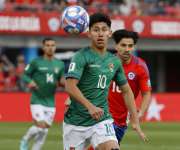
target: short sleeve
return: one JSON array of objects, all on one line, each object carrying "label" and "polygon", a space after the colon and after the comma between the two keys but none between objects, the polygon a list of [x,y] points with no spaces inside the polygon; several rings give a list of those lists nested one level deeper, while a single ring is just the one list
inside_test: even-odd
[{"label": "short sleeve", "polygon": [[25,67],[25,69],[24,73],[30,75],[32,75],[36,67],[35,61],[33,61]]},{"label": "short sleeve", "polygon": [[37,62],[33,61],[25,67],[24,73],[22,77],[22,78],[25,82],[29,83],[33,80],[31,78],[33,74],[36,69],[36,63]]},{"label": "short sleeve", "polygon": [[116,72],[113,80],[117,82],[116,83],[120,86],[121,86],[127,83],[127,80],[125,76],[123,68],[121,62],[118,63],[118,68]]},{"label": "short sleeve", "polygon": [[84,70],[85,65],[86,63],[84,55],[83,56],[82,52],[77,52],[72,58],[71,62],[69,66],[68,72],[66,76],[66,80],[68,78],[75,78],[79,80],[80,80],[81,77]]},{"label": "short sleeve", "polygon": [[147,67],[145,63],[144,65],[139,68],[139,83],[141,92],[144,92],[152,90],[151,89],[151,83],[149,75],[149,72]]}]

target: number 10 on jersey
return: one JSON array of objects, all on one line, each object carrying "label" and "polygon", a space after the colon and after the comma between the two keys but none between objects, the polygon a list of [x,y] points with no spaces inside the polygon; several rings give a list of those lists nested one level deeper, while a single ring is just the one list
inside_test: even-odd
[{"label": "number 10 on jersey", "polygon": [[106,85],[107,78],[106,75],[99,75],[99,80],[98,81],[97,88],[105,89]]}]

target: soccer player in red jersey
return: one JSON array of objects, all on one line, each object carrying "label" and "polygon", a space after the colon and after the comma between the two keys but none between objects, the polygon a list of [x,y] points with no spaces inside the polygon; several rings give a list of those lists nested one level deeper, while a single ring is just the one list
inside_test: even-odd
[{"label": "soccer player in red jersey", "polygon": [[[133,51],[138,40],[138,34],[135,32],[124,30],[118,30],[113,33],[113,38],[116,44],[115,47],[116,52],[117,50],[117,56],[121,59],[126,77],[131,88],[133,92],[135,98],[135,100],[138,96],[140,92],[142,96],[142,102],[138,114],[140,119],[142,117],[147,109],[150,102],[151,96],[151,87],[149,73],[147,66],[145,62],[145,61],[140,58],[133,55],[132,52]],[[125,132],[127,128],[128,116],[128,111],[124,101],[123,98],[121,91],[115,82],[113,81],[110,86],[108,99],[109,103],[109,109],[111,113],[114,120],[114,123],[113,123],[117,138],[119,143],[123,137]]]}]

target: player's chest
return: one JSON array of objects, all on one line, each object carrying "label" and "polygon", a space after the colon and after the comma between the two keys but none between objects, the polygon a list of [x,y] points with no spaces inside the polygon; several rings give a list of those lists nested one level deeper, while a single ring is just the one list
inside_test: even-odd
[{"label": "player's chest", "polygon": [[49,63],[41,63],[37,65],[36,69],[39,74],[46,74],[47,73],[56,75],[57,74],[58,74],[60,70],[59,66],[55,65],[57,64]]},{"label": "player's chest", "polygon": [[125,66],[124,68],[123,66],[125,74],[127,79],[129,83],[137,82],[139,74],[138,72],[138,68],[135,66]]},{"label": "player's chest", "polygon": [[104,75],[109,76],[107,77],[111,78],[113,77],[116,70],[116,65],[112,62],[111,62],[104,60],[95,60],[97,61],[92,61],[87,63],[86,68],[86,72],[87,70],[88,74],[95,76]]}]

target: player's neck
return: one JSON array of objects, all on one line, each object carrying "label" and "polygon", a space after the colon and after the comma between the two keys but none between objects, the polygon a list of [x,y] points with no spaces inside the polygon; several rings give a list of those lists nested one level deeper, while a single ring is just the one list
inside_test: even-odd
[{"label": "player's neck", "polygon": [[131,62],[132,58],[132,56],[127,60],[122,61],[122,63],[127,65]]},{"label": "player's neck", "polygon": [[104,55],[106,52],[107,51],[106,47],[102,48],[103,49],[98,48],[92,44],[91,47],[94,51],[101,55]]},{"label": "player's neck", "polygon": [[43,57],[48,60],[52,60],[54,58],[53,54],[52,56],[44,55]]}]

